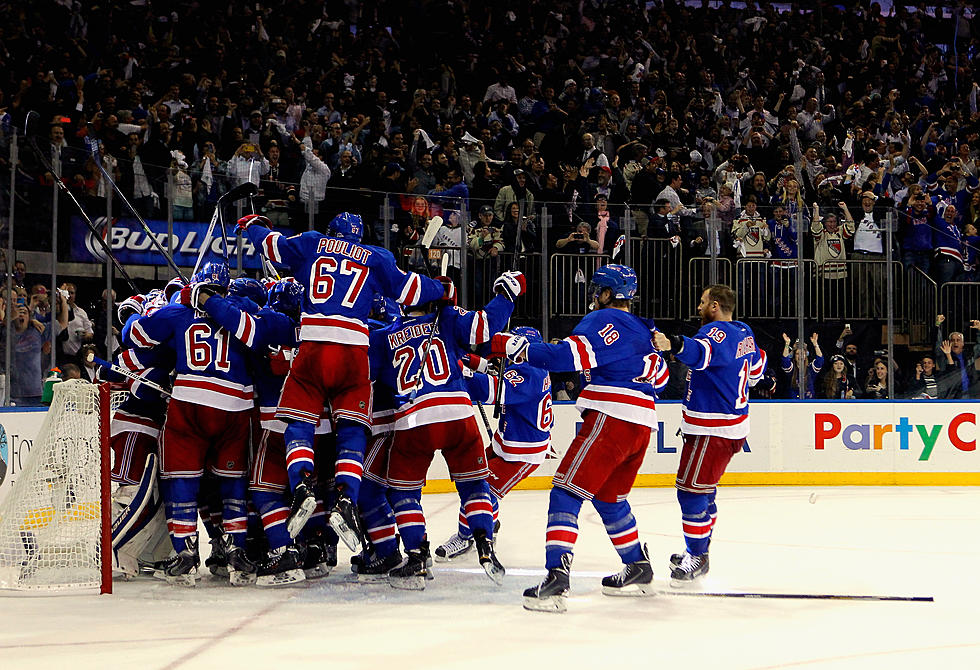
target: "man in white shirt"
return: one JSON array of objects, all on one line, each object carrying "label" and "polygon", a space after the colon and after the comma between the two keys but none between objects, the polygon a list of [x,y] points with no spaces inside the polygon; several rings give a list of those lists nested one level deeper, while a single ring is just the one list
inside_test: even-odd
[{"label": "man in white shirt", "polygon": [[665,199],[669,202],[671,214],[679,214],[685,216],[692,216],[696,215],[696,210],[685,207],[681,202],[678,191],[683,190],[681,186],[683,180],[679,172],[672,172],[668,177],[668,185],[657,195],[656,200]]},{"label": "man in white shirt", "polygon": [[[63,343],[62,350],[67,356],[75,356],[83,345],[92,342],[94,338],[93,324],[85,310],[76,304],[76,286],[72,283],[63,283],[59,289],[68,292],[67,301],[69,310],[67,327],[68,337]],[[56,325],[56,336],[61,332],[60,327]]]}]

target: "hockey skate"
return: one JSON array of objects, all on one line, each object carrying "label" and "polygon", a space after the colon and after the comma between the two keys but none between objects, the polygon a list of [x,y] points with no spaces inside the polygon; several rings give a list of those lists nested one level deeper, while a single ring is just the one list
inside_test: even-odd
[{"label": "hockey skate", "polygon": [[256,585],[261,587],[290,585],[304,581],[306,576],[303,566],[303,562],[298,549],[294,544],[270,550],[267,561],[258,567]]},{"label": "hockey skate", "polygon": [[602,578],[602,591],[604,595],[615,596],[644,596],[653,595],[657,592],[653,589],[653,578],[654,574],[650,563],[647,545],[642,546],[643,559],[625,565],[619,573]]},{"label": "hockey skate", "polygon": [[347,494],[341,490],[334,505],[329,514],[329,524],[351,551],[357,553],[362,550],[362,534],[356,506]]},{"label": "hockey skate", "polygon": [[363,557],[356,557],[361,560],[355,565],[352,564],[352,569],[357,575],[356,581],[359,583],[374,583],[387,581],[389,573],[395,568],[401,565],[403,560],[402,554],[397,549],[393,553],[383,557],[379,557],[375,555],[370,556],[368,561]]},{"label": "hockey skate", "polygon": [[470,551],[475,545],[473,537],[465,538],[456,533],[444,543],[435,549],[435,562],[448,562],[462,556]]},{"label": "hockey skate", "polygon": [[313,475],[308,472],[303,472],[301,481],[294,491],[290,514],[287,521],[287,532],[291,538],[296,538],[315,511],[317,503],[314,491]]},{"label": "hockey skate", "polygon": [[479,529],[474,531],[474,541],[477,548],[479,561],[488,576],[496,585],[502,585],[505,574],[505,569],[496,557],[493,545],[486,535],[485,531]]},{"label": "hockey skate", "polygon": [[709,565],[708,554],[706,553],[700,556],[694,556],[687,552],[682,555],[681,563],[672,569],[671,573],[670,586],[677,588],[681,588],[693,585],[697,579],[708,573]]},{"label": "hockey skate", "polygon": [[567,594],[569,590],[569,575],[572,558],[572,553],[566,553],[561,556],[561,566],[550,569],[543,582],[537,586],[526,589],[523,594],[524,598],[524,608],[528,610],[553,613],[564,613],[567,609]]},{"label": "hockey skate", "polygon": [[200,561],[198,550],[198,539],[195,535],[186,539],[186,548],[167,561],[164,571],[164,575],[168,583],[183,586],[195,587],[199,569]]},{"label": "hockey skate", "polygon": [[306,554],[303,564],[303,569],[307,579],[315,579],[327,576],[337,564],[337,546],[326,542],[322,530],[317,530],[306,544]]},{"label": "hockey skate", "polygon": [[244,549],[235,545],[230,534],[225,533],[221,536],[220,541],[227,563],[227,569],[230,585],[235,586],[247,586],[256,582],[256,566],[248,558]]},{"label": "hockey skate", "polygon": [[205,561],[205,565],[213,576],[227,578],[229,578],[228,562],[221,540],[221,535],[210,539],[211,551],[209,556]]},{"label": "hockey skate", "polygon": [[407,551],[407,556],[399,566],[389,571],[388,576],[389,584],[394,588],[408,590],[424,590],[426,580],[428,576],[427,560],[429,556],[429,547],[428,542],[423,540],[419,548]]}]

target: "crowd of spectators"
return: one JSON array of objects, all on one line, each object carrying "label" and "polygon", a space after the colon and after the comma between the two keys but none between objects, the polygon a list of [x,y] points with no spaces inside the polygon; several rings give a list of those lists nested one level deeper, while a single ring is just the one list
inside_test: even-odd
[{"label": "crowd of spectators", "polygon": [[[437,0],[363,3],[317,0],[212,3],[51,0],[1,6],[0,61],[0,168],[10,171],[5,147],[32,110],[41,153],[60,162],[62,178],[92,212],[98,212],[108,189],[85,143],[96,139],[100,160],[144,217],[207,221],[220,193],[249,179],[261,187],[260,208],[279,226],[320,227],[339,210],[359,211],[369,222],[368,235],[402,253],[407,263],[424,263],[415,245],[425,220],[438,212],[451,222],[442,241],[483,260],[511,252],[611,253],[628,218],[633,236],[668,239],[686,255],[718,254],[731,258],[816,258],[823,282],[846,277],[845,258],[884,258],[886,213],[896,213],[895,257],[943,282],[975,281],[980,205],[980,115],[977,110],[980,21],[969,3],[882,7],[870,2],[784,4],[611,0],[468,3]],[[22,147],[17,186],[42,222],[53,174],[34,152]],[[873,385],[863,370],[852,387],[843,375],[834,387],[865,397]],[[17,242],[25,249],[47,238],[21,225]],[[830,391],[822,376],[800,395]],[[722,221],[720,235],[704,227],[705,217]],[[544,237],[541,205],[548,204],[550,229]],[[78,345],[70,325],[66,351]]]}]

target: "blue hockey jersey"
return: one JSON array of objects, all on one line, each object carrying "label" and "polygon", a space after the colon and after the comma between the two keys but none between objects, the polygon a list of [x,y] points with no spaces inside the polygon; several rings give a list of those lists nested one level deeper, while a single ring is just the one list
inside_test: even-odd
[{"label": "blue hockey jersey", "polygon": [[389,385],[394,379],[394,375],[388,374],[382,379],[381,371],[391,368],[391,354],[387,339],[389,334],[400,329],[403,317],[399,315],[387,324],[371,320],[369,353],[370,371],[372,382],[372,435],[380,435],[394,431],[396,401],[393,387]]},{"label": "blue hockey jersey", "polygon": [[[229,331],[250,349],[250,362],[259,409],[260,424],[263,429],[276,433],[285,433],[286,423],[275,416],[284,383],[299,343],[298,335],[299,329],[298,324],[287,316],[268,307],[261,308],[253,315],[241,309],[240,303],[231,298],[213,296],[204,303],[204,310],[216,323]],[[326,434],[332,431],[329,414],[325,411],[315,431],[316,434]]]},{"label": "blue hockey jersey", "polygon": [[[132,324],[131,337],[138,348],[151,348],[164,345],[176,352],[176,377],[172,397],[189,403],[209,406],[230,411],[248,410],[254,406],[253,395],[254,390],[251,372],[249,368],[247,347],[228,330],[216,324],[207,315],[185,306],[177,304],[166,306]],[[249,320],[244,327],[252,327]]]},{"label": "blue hockey jersey", "polygon": [[[106,370],[105,379],[119,385],[130,393],[114,411],[110,423],[110,436],[128,432],[142,433],[158,438],[165,417],[167,402],[167,398],[155,390],[124,375]],[[136,374],[165,388],[170,385],[170,374],[173,368],[173,354],[164,347],[153,350],[143,350],[127,349],[120,352],[116,359],[116,365]]]},{"label": "blue hockey jersey", "polygon": [[[501,397],[501,416],[498,428],[492,437],[492,448],[497,455],[506,461],[539,464],[544,461],[550,444],[553,424],[553,415],[550,377],[548,371],[523,363],[510,365],[505,371]],[[464,370],[465,385],[472,400],[488,404],[496,403],[497,376],[474,372],[469,377]]]},{"label": "blue hockey jersey", "polygon": [[702,326],[693,338],[685,337],[683,349],[674,356],[690,367],[689,385],[684,399],[681,429],[685,434],[709,435],[733,439],[746,438],[749,431],[748,404],[748,389],[762,379],[767,364],[766,353],[756,345],[753,332],[746,324],[736,321],[716,321]]},{"label": "blue hockey jersey", "polygon": [[582,319],[569,337],[556,344],[535,343],[529,346],[527,357],[530,365],[552,371],[578,371],[589,370],[588,380],[575,403],[580,412],[591,409],[628,422],[647,426],[654,430],[658,427],[655,402],[658,392],[666,386],[668,375],[666,363],[652,345],[652,324],[628,312],[613,308],[606,308],[591,312]]},{"label": "blue hockey jersey", "polygon": [[368,321],[375,293],[394,298],[401,304],[414,305],[438,299],[443,295],[443,287],[438,281],[399,269],[391,252],[382,248],[326,236],[312,231],[287,238],[281,233],[253,224],[246,231],[251,243],[262,246],[271,261],[288,266],[307,289],[303,301],[300,339],[304,341],[320,341],[363,346],[369,346]]},{"label": "blue hockey jersey", "polygon": [[[473,409],[457,361],[472,347],[486,342],[505,325],[513,310],[513,302],[498,295],[490,301],[483,310],[469,311],[453,306],[446,306],[435,312],[416,317],[407,317],[378,332],[385,334],[379,354],[385,360],[376,378],[394,391],[395,408],[394,419],[396,431],[429,424],[464,419],[473,415]],[[436,328],[423,365],[419,363],[434,324]],[[414,402],[409,398],[417,384],[418,388]]]}]

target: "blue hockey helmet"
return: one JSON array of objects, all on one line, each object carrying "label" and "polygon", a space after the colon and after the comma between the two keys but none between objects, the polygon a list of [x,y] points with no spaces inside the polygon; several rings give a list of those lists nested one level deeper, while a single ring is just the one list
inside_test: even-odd
[{"label": "blue hockey helmet", "polygon": [[385,296],[379,293],[374,296],[372,303],[371,314],[371,318],[384,323],[390,323],[403,314],[398,303],[393,299]]},{"label": "blue hockey helmet", "polygon": [[232,281],[228,291],[230,295],[243,297],[249,299],[257,305],[261,307],[265,305],[267,300],[267,292],[265,286],[258,280],[246,277],[239,277]]},{"label": "blue hockey helmet", "polygon": [[231,283],[231,273],[227,262],[220,261],[210,261],[203,266],[192,278],[192,283],[203,283],[228,288]]},{"label": "blue hockey helmet", "polygon": [[597,269],[591,280],[589,293],[593,296],[598,296],[602,290],[607,288],[612,291],[611,299],[632,299],[635,295],[638,287],[637,276],[631,267],[619,264],[610,264]]},{"label": "blue hockey helmet", "polygon": [[268,293],[267,306],[275,311],[297,319],[299,318],[303,298],[305,291],[303,285],[292,279],[284,279],[275,283]]},{"label": "blue hockey helmet", "polygon": [[543,339],[540,331],[532,327],[523,326],[510,329],[512,334],[524,337],[529,343],[542,343]]},{"label": "blue hockey helmet", "polygon": [[357,243],[361,241],[363,233],[363,224],[361,216],[347,212],[342,212],[332,219],[328,226],[327,231],[328,235]]}]

